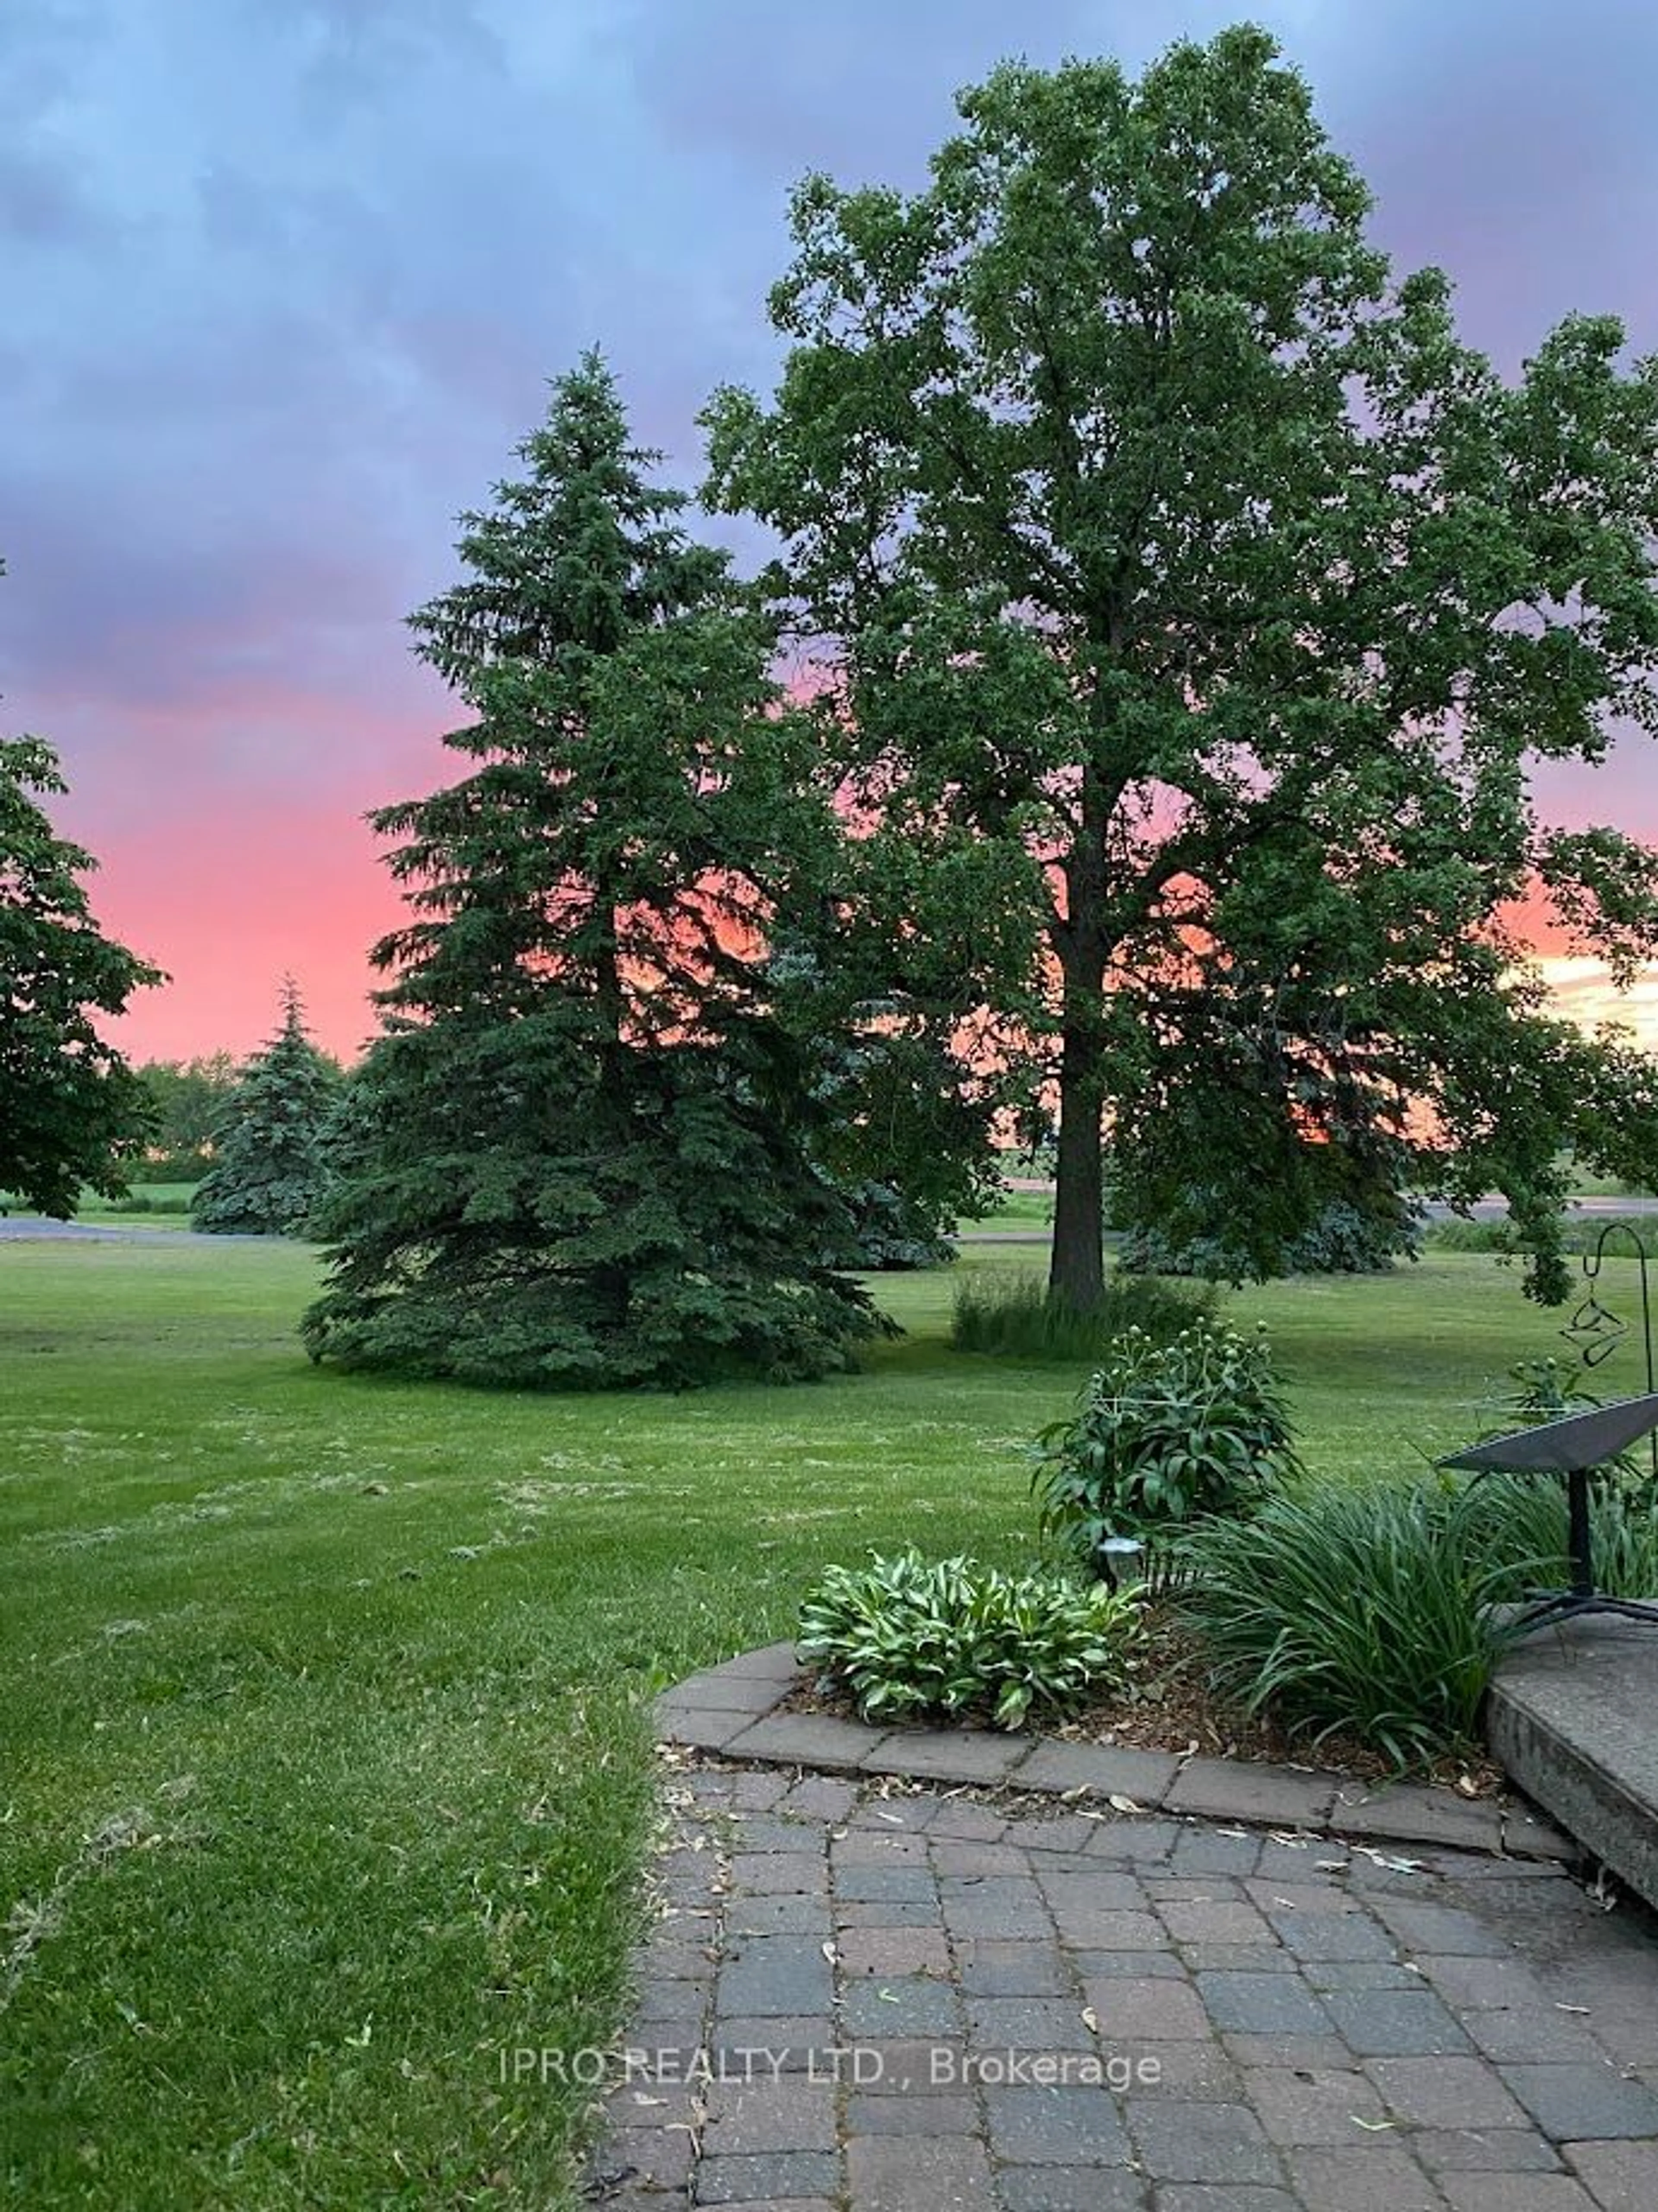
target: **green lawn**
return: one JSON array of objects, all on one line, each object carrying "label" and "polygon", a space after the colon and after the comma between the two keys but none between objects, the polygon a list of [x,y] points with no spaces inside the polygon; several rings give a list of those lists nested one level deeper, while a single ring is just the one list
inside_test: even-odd
[{"label": "green lawn", "polygon": [[[568,1401],[390,1385],[308,1369],[292,1334],[315,1264],[303,1248],[200,1243],[0,1246],[0,2185],[28,2207],[537,2206],[562,2203],[582,2096],[501,2080],[502,2051],[601,2042],[616,2024],[649,1815],[648,1692],[695,1667],[788,1632],[801,1590],[823,1561],[915,1540],[1012,1561],[1030,1541],[1021,1443],[1066,1406],[1079,1373],[996,1366],[951,1354],[944,1340],[952,1275],[881,1279],[879,1291],[911,1332],[855,1377],[806,1389]],[[1443,1255],[1384,1279],[1281,1285],[1233,1302],[1274,1323],[1312,1463],[1370,1476],[1468,1438],[1507,1364],[1558,1348],[1557,1322],[1521,1301],[1517,1276],[1487,1258]],[[963,1267],[1028,1266],[1036,1254],[987,1247]],[[1639,1386],[1628,1351],[1600,1376],[1607,1391]]]},{"label": "green lawn", "polygon": [[980,1218],[963,1218],[957,1223],[957,1230],[971,1235],[976,1231],[1042,1229],[1050,1227],[1054,1218],[1054,1199],[1052,1191],[1029,1191],[1008,1189],[1004,1192],[993,1211]]}]

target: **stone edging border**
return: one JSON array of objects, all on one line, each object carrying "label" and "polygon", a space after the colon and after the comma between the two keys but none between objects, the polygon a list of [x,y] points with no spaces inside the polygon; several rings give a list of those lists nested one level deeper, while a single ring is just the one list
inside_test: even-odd
[{"label": "stone edging border", "polygon": [[780,1713],[777,1709],[805,1677],[791,1644],[780,1642],[696,1673],[654,1700],[658,1738],[733,1759],[872,1777],[884,1776],[1115,1803],[1147,1815],[1199,1817],[1389,1844],[1408,1844],[1533,1859],[1573,1861],[1579,1847],[1525,1804],[1466,1800],[1442,1788],[1405,1782],[1374,1789],[1342,1776],[1258,1762],[1090,1745],[1030,1733],[965,1729],[880,1728],[819,1713]]}]

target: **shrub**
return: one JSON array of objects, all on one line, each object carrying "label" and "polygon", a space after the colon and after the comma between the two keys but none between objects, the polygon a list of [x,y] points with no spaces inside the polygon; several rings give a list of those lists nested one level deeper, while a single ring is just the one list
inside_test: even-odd
[{"label": "shrub", "polygon": [[1098,1359],[1107,1354],[1114,1343],[1133,1328],[1162,1344],[1213,1310],[1216,1293],[1211,1285],[1169,1283],[1155,1276],[1135,1277],[1114,1274],[1108,1280],[1101,1304],[1087,1313],[1050,1294],[1044,1281],[1034,1273],[967,1277],[957,1285],[950,1342],[958,1351],[1055,1362]]},{"label": "shrub", "polygon": [[1430,1248],[1455,1252],[1513,1254],[1518,1249],[1508,1219],[1470,1219],[1454,1217],[1432,1222],[1424,1233],[1424,1241]]},{"label": "shrub", "polygon": [[[1389,1270],[1398,1257],[1418,1258],[1423,1237],[1416,1209],[1406,1206],[1385,1214],[1363,1212],[1345,1200],[1333,1200],[1303,1233],[1284,1243],[1277,1254],[1275,1273],[1375,1273]],[[1209,1207],[1218,1225],[1210,1233],[1182,1240],[1151,1224],[1138,1224],[1126,1231],[1118,1262],[1125,1269],[1238,1282],[1260,1275],[1259,1259],[1225,1231],[1225,1206],[1217,1200]]]},{"label": "shrub", "polygon": [[185,1216],[189,1213],[190,1202],[187,1195],[179,1195],[175,1188],[152,1188],[149,1190],[131,1190],[115,1199],[104,1201],[104,1211],[118,1215],[163,1214]]},{"label": "shrub", "polygon": [[867,1180],[838,1186],[850,1218],[847,1243],[824,1254],[824,1264],[860,1271],[898,1272],[932,1268],[954,1262],[957,1248],[925,1207],[915,1203],[892,1185]]},{"label": "shrub", "polygon": [[1091,1379],[1075,1417],[1046,1428],[1036,1440],[1031,1490],[1040,1503],[1041,1527],[1092,1562],[1110,1537],[1152,1540],[1208,1516],[1241,1513],[1254,1505],[1271,1477],[1297,1471],[1289,1418],[1264,1331],[1245,1336],[1225,1322],[1207,1316],[1162,1345],[1138,1328],[1128,1330]]},{"label": "shrub", "polygon": [[1518,1547],[1535,1532],[1514,1528],[1502,1539],[1509,1565],[1495,1565],[1492,1543],[1497,1500],[1485,1484],[1463,1485],[1432,1479],[1357,1487],[1327,1481],[1268,1496],[1249,1521],[1215,1519],[1193,1530],[1179,1547],[1188,1577],[1180,1606],[1208,1652],[1215,1686],[1253,1711],[1266,1707],[1286,1729],[1317,1741],[1337,1731],[1354,1734],[1402,1770],[1474,1745],[1479,1710],[1497,1659],[1516,1630],[1491,1613],[1490,1605],[1536,1578],[1542,1561],[1523,1558]]},{"label": "shrub", "polygon": [[[1452,1218],[1433,1222],[1426,1232],[1426,1241],[1436,1249],[1467,1252],[1493,1252],[1505,1255],[1525,1251],[1510,1219],[1505,1216],[1492,1219]],[[1603,1231],[1612,1225],[1631,1232],[1649,1257],[1658,1256],[1658,1222],[1649,1216],[1568,1212],[1562,1221],[1562,1250],[1570,1255],[1584,1255],[1594,1249]],[[1627,1242],[1612,1242],[1606,1255],[1611,1260],[1632,1258],[1633,1250]]]},{"label": "shrub", "polygon": [[1013,1577],[963,1557],[927,1563],[913,1547],[893,1558],[875,1557],[867,1569],[830,1566],[802,1605],[799,1655],[846,1685],[865,1717],[956,1716],[982,1707],[1004,1728],[1017,1728],[1033,1705],[1062,1709],[1091,1692],[1121,1682],[1140,1628],[1133,1597],[1045,1572]]}]

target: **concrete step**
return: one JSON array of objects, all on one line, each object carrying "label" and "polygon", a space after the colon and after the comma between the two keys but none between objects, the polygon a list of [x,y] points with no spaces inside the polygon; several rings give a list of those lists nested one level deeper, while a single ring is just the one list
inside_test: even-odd
[{"label": "concrete step", "polygon": [[1515,1646],[1502,1661],[1488,1703],[1486,1732],[1491,1752],[1516,1784],[1572,1838],[1651,1905],[1658,1908],[1658,1625],[1591,1613],[1537,1632]]}]

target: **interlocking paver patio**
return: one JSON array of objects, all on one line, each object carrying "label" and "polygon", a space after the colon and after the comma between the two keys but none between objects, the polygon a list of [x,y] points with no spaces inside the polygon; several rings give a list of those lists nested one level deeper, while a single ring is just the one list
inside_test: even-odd
[{"label": "interlocking paver patio", "polygon": [[[859,1747],[836,1723],[817,1740],[839,1776],[786,1768],[748,1766],[728,1744],[669,1771],[660,1919],[634,1954],[637,2002],[624,2039],[631,2076],[613,2092],[588,2193],[614,2212],[688,2212],[697,2205],[835,2208],[844,2212],[1643,2212],[1658,2200],[1658,1936],[1637,1906],[1605,1914],[1562,1864],[1436,1846],[1383,1848],[1163,1812],[1123,1815],[1091,1794],[1056,1807],[1007,1787],[846,1771]],[[738,1680],[782,1680],[775,1656]],[[1080,1771],[1057,1759],[1053,1783]]]}]

